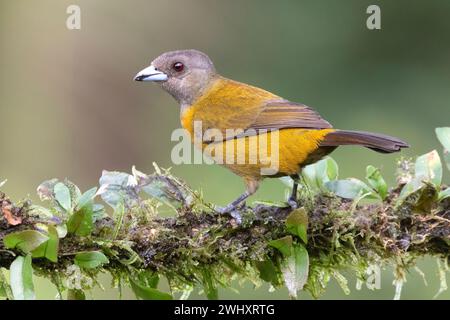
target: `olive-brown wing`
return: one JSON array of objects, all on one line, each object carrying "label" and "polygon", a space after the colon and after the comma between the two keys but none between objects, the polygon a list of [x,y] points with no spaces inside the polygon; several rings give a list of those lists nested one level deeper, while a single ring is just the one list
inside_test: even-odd
[{"label": "olive-brown wing", "polygon": [[316,129],[323,129],[332,128],[331,124],[322,118],[316,111],[309,107],[302,104],[286,101],[273,101],[275,102],[270,102],[262,108],[262,112],[258,115],[253,123],[247,129],[253,128],[254,129],[274,129],[293,128]]}]

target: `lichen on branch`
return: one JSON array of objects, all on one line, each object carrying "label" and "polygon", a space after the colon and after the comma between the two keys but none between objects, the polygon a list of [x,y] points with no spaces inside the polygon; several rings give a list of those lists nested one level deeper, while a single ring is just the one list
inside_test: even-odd
[{"label": "lichen on branch", "polygon": [[[147,299],[187,298],[192,290],[199,287],[209,299],[218,298],[218,288],[236,286],[235,279],[244,279],[258,285],[266,282],[276,288],[286,286],[291,297],[296,297],[298,290],[306,290],[317,298],[325,291],[331,279],[335,279],[347,294],[349,290],[343,272],[352,271],[360,281],[370,288],[375,288],[371,271],[393,265],[397,299],[408,270],[416,267],[417,258],[431,256],[438,258],[442,292],[446,288],[445,273],[448,268],[450,241],[450,189],[442,184],[443,167],[438,152],[434,151],[417,158],[415,162],[399,159],[397,185],[389,190],[379,170],[371,165],[367,167],[366,182],[352,178],[338,180],[338,166],[330,157],[304,169],[302,175],[303,183],[299,191],[299,209],[294,210],[284,204],[261,202],[251,206],[242,206],[231,214],[219,214],[214,211],[214,206],[204,201],[200,193],[191,189],[187,184],[155,165],[155,173],[148,175],[133,169],[131,174],[103,171],[99,186],[83,193],[70,181],[49,180],[40,185],[37,191],[45,206],[35,205],[27,200],[15,204],[4,194],[0,193],[0,267],[11,271],[9,280],[0,268],[0,295],[12,299],[35,299],[32,274],[48,278],[55,284],[61,295],[71,299],[83,299],[85,291],[97,285],[97,276],[102,272],[112,273],[115,287],[130,285],[138,298]],[[168,280],[170,292],[158,291],[158,281],[162,276]],[[170,207],[174,213],[172,217],[162,217],[157,213]],[[450,134],[448,130],[443,130],[443,135]]]}]

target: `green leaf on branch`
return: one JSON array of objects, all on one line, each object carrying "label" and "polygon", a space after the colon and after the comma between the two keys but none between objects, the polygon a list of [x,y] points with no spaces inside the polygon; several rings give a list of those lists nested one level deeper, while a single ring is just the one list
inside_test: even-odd
[{"label": "green leaf on branch", "polygon": [[77,204],[76,205],[76,209],[78,209],[78,210],[82,208],[88,204],[91,203],[94,198],[95,198],[97,190],[97,187],[95,187],[90,189],[83,194],[81,196],[78,200]]},{"label": "green leaf on branch", "polygon": [[53,262],[57,262],[58,258],[58,254],[59,238],[57,229],[53,226],[49,225],[45,227],[47,227],[48,237],[49,239],[43,243],[38,247],[32,251],[32,257],[37,258],[44,257]]},{"label": "green leaf on branch", "polygon": [[322,190],[325,183],[332,181],[337,179],[338,175],[338,165],[330,156],[324,159],[317,162],[317,163],[306,166],[302,171],[302,176],[307,184],[310,188],[318,190]]},{"label": "green leaf on branch", "polygon": [[444,152],[444,160],[446,164],[448,170],[450,171],[450,151],[446,150]]},{"label": "green leaf on branch", "polygon": [[89,269],[93,269],[101,266],[105,264],[109,263],[109,260],[102,252],[98,251],[92,251],[88,252],[81,252],[77,254],[76,255],[74,260],[76,265],[77,265],[82,268]]},{"label": "green leaf on branch", "polygon": [[58,225],[55,227],[58,234],[58,236],[60,239],[65,237],[66,236],[68,231],[67,230],[67,225],[65,224],[60,224],[62,225]]},{"label": "green leaf on branch", "polygon": [[416,192],[425,187],[425,186],[422,181],[421,181],[417,179],[413,179],[405,185],[402,189],[399,198],[400,196],[400,200],[402,200]]},{"label": "green leaf on branch", "polygon": [[350,178],[345,180],[339,180],[327,182],[325,185],[328,190],[334,193],[338,196],[342,198],[351,199],[357,199],[361,200],[362,198],[375,199],[380,199],[380,196],[377,194],[368,186],[363,182],[354,178]]},{"label": "green leaf on branch", "polygon": [[450,198],[450,188],[448,188],[444,190],[439,193],[438,197],[438,201],[441,201],[445,199]]},{"label": "green leaf on branch", "polygon": [[14,300],[34,300],[35,296],[33,280],[33,271],[31,261],[31,255],[27,255],[26,257],[18,256],[12,263],[10,267],[10,283],[13,296]]},{"label": "green leaf on branch", "polygon": [[160,278],[158,274],[158,273],[148,270],[143,270],[138,273],[133,279],[138,282],[142,285],[147,286],[145,287],[157,288]]},{"label": "green leaf on branch", "polygon": [[115,208],[119,202],[124,201],[127,207],[133,206],[139,203],[139,192],[136,187],[137,183],[136,179],[131,175],[126,173],[120,172],[103,170],[102,175],[99,181],[100,187],[98,192],[103,200],[104,201],[113,208]]},{"label": "green leaf on branch", "polygon": [[292,236],[286,236],[281,238],[269,241],[269,245],[275,248],[281,252],[285,257],[287,257],[291,254],[291,250],[293,243],[293,241]]},{"label": "green leaf on branch", "polygon": [[263,261],[257,261],[255,265],[259,272],[259,275],[261,279],[272,284],[272,285],[277,286],[279,281],[278,276],[279,271],[277,269],[275,265],[271,259],[267,259]]},{"label": "green leaf on branch", "polygon": [[192,190],[182,181],[170,174],[168,170],[163,170],[154,164],[156,173],[149,175],[145,174],[139,171],[134,167],[132,169],[132,175],[126,173],[118,172],[103,171],[102,176],[99,181],[100,185],[99,193],[104,201],[114,209],[122,200],[126,208],[132,207],[137,205],[141,202],[140,193],[144,192],[153,198],[174,208],[181,206],[186,207],[190,207],[193,203],[195,197]]},{"label": "green leaf on branch", "polygon": [[171,300],[174,298],[168,293],[166,293],[154,288],[144,286],[141,284],[132,279],[130,279],[130,281],[131,287],[137,298],[139,298],[145,300]]},{"label": "green leaf on branch", "polygon": [[173,208],[177,208],[181,206],[188,207],[192,205],[194,199],[193,192],[185,183],[167,173],[162,174],[155,173],[151,175],[147,176],[145,180],[141,176],[141,187],[144,192],[153,198],[168,205]]},{"label": "green leaf on branch", "polygon": [[146,270],[140,272],[134,277],[130,278],[130,283],[133,291],[138,298],[146,300],[172,300],[173,298],[170,294],[159,291],[157,288],[159,281],[159,274]]},{"label": "green leaf on branch", "polygon": [[4,297],[8,299],[12,299],[13,298],[11,288],[7,281],[5,276],[3,272],[3,268],[0,268],[0,297]]},{"label": "green leaf on branch", "polygon": [[416,211],[425,213],[429,212],[438,199],[439,195],[435,185],[429,182],[420,183],[418,180],[412,180],[417,183],[418,187],[411,192],[407,188],[411,186],[414,187],[411,183],[408,183],[403,189],[400,195],[399,200],[397,204],[397,209],[401,206],[412,206]]},{"label": "green leaf on branch", "polygon": [[27,254],[37,248],[42,244],[49,240],[49,237],[38,231],[34,230],[25,230],[22,231],[11,233],[5,236],[3,239],[4,244],[7,249],[12,249],[16,248]]},{"label": "green leaf on branch", "polygon": [[50,179],[52,180],[47,180],[43,182],[39,185],[37,189],[37,193],[41,201],[49,201],[54,200],[54,186],[58,183],[58,179]]},{"label": "green leaf on branch", "polygon": [[369,184],[373,189],[377,191],[383,201],[386,198],[388,190],[387,185],[384,179],[381,174],[379,169],[374,167],[374,166],[369,165],[366,169],[366,180],[367,178]]},{"label": "green leaf on branch", "polygon": [[450,150],[450,127],[440,127],[442,128],[437,128],[435,129],[438,139],[446,150]]},{"label": "green leaf on branch", "polygon": [[61,207],[68,213],[71,209],[71,203],[72,205],[70,189],[63,183],[59,182],[54,187],[54,194],[55,198]]},{"label": "green leaf on branch", "polygon": [[440,128],[436,128],[436,134],[439,140],[443,146],[444,148],[444,160],[449,171],[450,169],[450,127],[444,127]]},{"label": "green leaf on branch", "polygon": [[203,287],[206,295],[209,300],[218,300],[218,289],[215,283],[214,282],[213,277],[209,269],[204,268],[202,271],[203,281],[202,279],[203,285]]},{"label": "green leaf on branch", "polygon": [[435,149],[433,151],[424,155],[418,157],[415,164],[415,178],[422,181],[430,182],[437,186],[440,186],[442,179],[442,166],[440,158],[438,153]]},{"label": "green leaf on branch", "polygon": [[290,256],[283,260],[281,265],[281,269],[283,276],[284,282],[286,286],[291,297],[296,298],[298,290],[302,290],[308,278],[309,266],[309,258],[308,253],[306,249],[303,245],[299,244],[294,244],[291,248],[291,252]]},{"label": "green leaf on branch", "polygon": [[123,219],[125,214],[125,206],[123,201],[119,201],[121,202],[118,202],[114,210],[114,222],[115,220],[114,228],[112,236],[112,239],[116,239],[119,234],[121,228],[123,223]]},{"label": "green leaf on branch", "polygon": [[79,236],[86,236],[90,235],[92,231],[94,226],[93,215],[93,208],[92,203],[88,203],[78,210],[73,213],[70,217],[67,223],[67,229],[69,233],[75,234]]},{"label": "green leaf on branch", "polygon": [[294,235],[299,237],[306,244],[308,240],[307,235],[308,220],[308,216],[304,208],[300,208],[292,211],[289,215],[286,220],[286,227],[288,232]]},{"label": "green leaf on branch", "polygon": [[436,187],[440,186],[442,178],[442,167],[440,159],[438,154],[435,150],[431,152],[418,157],[415,163],[415,173],[414,178],[405,185],[402,189],[400,196],[400,200],[402,203],[404,199],[418,192],[423,189],[429,189],[425,184],[431,184]]}]

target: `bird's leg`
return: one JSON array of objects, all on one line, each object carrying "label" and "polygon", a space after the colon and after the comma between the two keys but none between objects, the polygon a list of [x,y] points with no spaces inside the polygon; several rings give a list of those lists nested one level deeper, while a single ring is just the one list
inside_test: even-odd
[{"label": "bird's leg", "polygon": [[288,204],[292,207],[290,208],[295,209],[298,207],[297,198],[298,185],[299,181],[299,177],[298,175],[294,175],[290,177],[293,179],[293,185],[292,192],[288,199]]},{"label": "bird's leg", "polygon": [[223,208],[219,208],[218,211],[221,213],[231,213],[235,208],[236,210],[237,206],[251,195],[248,191],[243,192],[240,196],[230,203],[224,207]]},{"label": "bird's leg", "polygon": [[236,199],[223,208],[217,208],[216,211],[223,214],[224,213],[230,213],[233,217],[237,215],[240,219],[239,213],[235,212],[235,210],[240,203],[241,203],[250,196],[255,193],[259,186],[259,180],[249,179],[250,178],[246,179],[245,178],[246,189],[247,190],[243,193]]}]

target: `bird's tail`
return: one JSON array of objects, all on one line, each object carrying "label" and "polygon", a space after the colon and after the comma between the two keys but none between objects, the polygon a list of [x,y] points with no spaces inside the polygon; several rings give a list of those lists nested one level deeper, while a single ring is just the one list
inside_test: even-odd
[{"label": "bird's tail", "polygon": [[342,145],[360,145],[371,149],[381,153],[390,153],[399,151],[403,148],[410,147],[407,143],[397,138],[381,134],[368,132],[359,131],[337,130],[326,135],[324,140],[320,144],[321,147],[336,147]]}]

